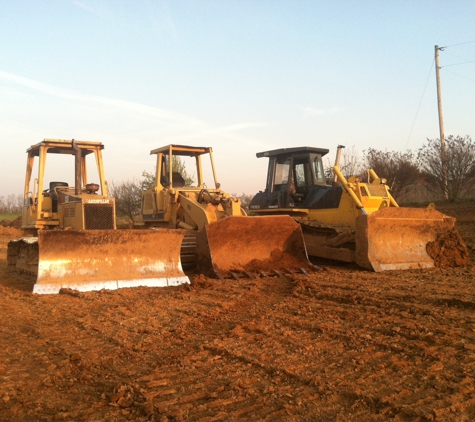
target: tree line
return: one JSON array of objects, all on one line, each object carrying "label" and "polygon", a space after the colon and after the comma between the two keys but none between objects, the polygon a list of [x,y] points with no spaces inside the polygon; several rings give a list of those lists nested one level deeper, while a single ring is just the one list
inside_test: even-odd
[{"label": "tree line", "polygon": [[447,178],[444,177],[444,166],[440,139],[427,139],[426,143],[415,153],[410,150],[406,152],[379,150],[373,148],[363,151],[363,157],[359,158],[354,149],[343,155],[343,161],[341,165],[342,172],[346,175],[356,175],[364,178],[367,169],[373,169],[378,176],[385,178],[393,196],[397,200],[402,198],[405,189],[416,183],[423,183],[428,191],[440,197],[444,197],[447,189],[448,200],[452,202],[464,196],[468,191],[472,189],[475,175],[475,145],[470,136],[456,136],[450,135],[445,140],[446,158],[445,163]]},{"label": "tree line", "polygon": [[24,196],[20,195],[11,194],[6,196],[0,196],[0,214],[22,214],[23,197]]}]

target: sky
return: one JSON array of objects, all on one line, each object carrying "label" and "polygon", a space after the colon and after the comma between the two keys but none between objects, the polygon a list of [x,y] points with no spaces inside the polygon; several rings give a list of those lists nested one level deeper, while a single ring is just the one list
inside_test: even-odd
[{"label": "sky", "polygon": [[[142,171],[154,172],[155,158],[149,151],[170,144],[212,147],[219,181],[224,192],[253,194],[265,188],[267,159],[255,157],[257,152],[287,147],[310,146],[330,149],[328,156],[333,162],[338,144],[360,151],[370,148],[392,151],[418,150],[428,139],[440,138],[433,46],[448,47],[440,52],[442,99],[446,135],[475,136],[475,2],[471,0],[312,0],[0,0],[0,196],[23,193],[27,148],[47,138],[96,141],[105,144],[103,155],[107,181],[114,183],[142,178]],[[74,177],[68,172],[66,181],[73,185]],[[52,170],[63,171],[55,162]]]}]

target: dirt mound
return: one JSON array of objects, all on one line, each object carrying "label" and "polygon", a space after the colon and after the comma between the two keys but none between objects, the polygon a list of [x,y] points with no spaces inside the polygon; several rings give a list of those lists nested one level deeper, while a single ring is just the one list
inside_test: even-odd
[{"label": "dirt mound", "polygon": [[24,235],[22,231],[14,227],[10,226],[0,226],[0,236],[2,237],[6,237],[12,239],[13,239],[25,236]]},{"label": "dirt mound", "polygon": [[19,229],[22,225],[22,217],[20,216],[14,220],[12,221],[10,226]]},{"label": "dirt mound", "polygon": [[278,249],[274,249],[271,253],[269,258],[265,259],[254,259],[252,260],[244,266],[244,269],[249,272],[272,271],[276,269],[280,270],[285,269],[293,269],[303,267],[309,268],[309,263],[306,262],[291,254]]},{"label": "dirt mound", "polygon": [[5,227],[9,227],[20,228],[22,224],[22,217],[20,216],[13,220],[5,219],[4,219],[0,221],[0,226]]},{"label": "dirt mound", "polygon": [[426,247],[428,255],[434,259],[434,263],[436,267],[443,267],[441,268],[454,267],[467,266],[469,262],[469,251],[467,246],[456,229],[451,230],[438,236],[436,240],[428,243]]}]

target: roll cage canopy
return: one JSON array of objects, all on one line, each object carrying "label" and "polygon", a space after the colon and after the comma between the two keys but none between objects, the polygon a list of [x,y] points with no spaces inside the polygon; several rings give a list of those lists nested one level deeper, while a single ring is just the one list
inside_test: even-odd
[{"label": "roll cage canopy", "polygon": [[290,155],[297,155],[300,153],[313,153],[321,155],[322,157],[330,151],[327,149],[312,147],[305,146],[305,147],[284,148],[256,153],[257,158],[267,157],[271,157],[289,154]]}]

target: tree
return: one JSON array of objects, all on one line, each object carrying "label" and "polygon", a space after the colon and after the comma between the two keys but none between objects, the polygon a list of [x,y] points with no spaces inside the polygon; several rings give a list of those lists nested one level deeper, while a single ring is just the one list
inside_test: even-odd
[{"label": "tree", "polygon": [[[144,171],[142,173],[142,180],[133,179],[116,183],[112,182],[109,187],[110,195],[115,199],[117,215],[128,217],[130,222],[133,223],[134,216],[140,212],[142,196],[143,191],[153,187],[156,183],[156,177],[155,173]],[[185,180],[186,187],[193,184],[193,177],[188,174],[186,170],[185,165],[181,160],[180,157],[174,156],[172,160],[172,172],[179,172]]]},{"label": "tree", "polygon": [[116,183],[112,182],[109,187],[110,196],[115,199],[116,211],[118,215],[128,217],[132,224],[134,216],[140,212],[142,189],[142,183],[134,179],[123,182]]},{"label": "tree", "polygon": [[141,190],[146,190],[154,186],[156,181],[156,177],[155,173],[148,172],[144,170],[142,173],[142,177],[143,177],[142,181],[140,182],[140,186]]},{"label": "tree", "polygon": [[21,214],[23,205],[23,197],[24,196],[20,195],[11,194],[6,197],[2,196],[0,198],[0,214]]},{"label": "tree", "polygon": [[[346,179],[352,176],[361,176],[364,172],[363,159],[362,161],[356,148],[353,146],[348,149],[344,148],[341,154],[339,168]],[[333,174],[334,158],[332,162],[330,157],[326,156],[325,170],[325,177],[329,178],[333,178]]]},{"label": "tree", "polygon": [[[179,172],[185,181],[185,186],[189,186],[193,185],[194,181],[194,175],[190,175],[186,170],[186,166],[184,162],[180,158],[179,156],[172,156],[172,172]],[[141,183],[141,187],[144,191],[148,189],[156,184],[156,174],[151,172],[143,171],[142,175],[143,179]]]},{"label": "tree", "polygon": [[247,194],[243,193],[242,194],[238,196],[238,195],[234,193],[230,196],[240,199],[241,203],[241,208],[243,208],[247,213],[249,210],[249,205],[254,196],[254,195]]},{"label": "tree", "polygon": [[194,175],[189,174],[186,170],[186,168],[185,163],[181,160],[179,156],[173,156],[172,159],[172,172],[176,172],[180,173],[185,181],[185,186],[192,186],[194,183]]},{"label": "tree", "polygon": [[365,156],[366,166],[374,170],[378,177],[387,179],[387,183],[391,190],[391,194],[396,200],[400,197],[402,192],[405,187],[414,183],[421,179],[421,174],[415,159],[414,155],[410,150],[404,153],[393,151],[382,151],[371,148],[364,152]]},{"label": "tree", "polygon": [[[473,177],[475,177],[475,145],[469,135],[463,137],[450,135],[445,139],[446,159],[448,190],[449,201],[454,201],[462,196],[471,185]],[[427,183],[427,187],[430,191],[438,194],[444,197],[445,186],[440,139],[427,139],[427,143],[420,148],[418,155],[419,165],[424,178]]]}]

